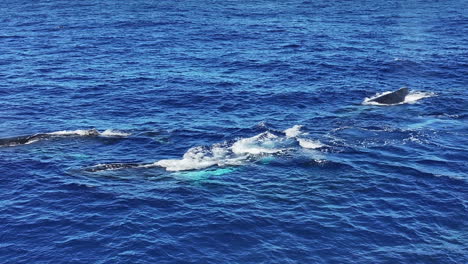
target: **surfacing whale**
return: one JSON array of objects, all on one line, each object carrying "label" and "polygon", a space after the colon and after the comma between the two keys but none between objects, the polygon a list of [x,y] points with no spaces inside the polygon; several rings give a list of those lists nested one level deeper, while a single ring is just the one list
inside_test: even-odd
[{"label": "surfacing whale", "polygon": [[379,96],[368,101],[371,102],[376,102],[382,104],[388,104],[388,105],[392,104],[396,104],[404,102],[406,97],[409,93],[409,89],[405,87],[404,88],[400,88],[399,90],[389,93]]},{"label": "surfacing whale", "polygon": [[153,164],[133,163],[111,163],[107,164],[100,164],[90,167],[84,169],[84,171],[91,172],[96,172],[110,170],[115,170],[131,168],[137,168],[148,167]]},{"label": "surfacing whale", "polygon": [[41,140],[45,140],[55,138],[65,137],[82,136],[95,137],[101,135],[99,131],[95,129],[90,129],[88,130],[62,131],[53,132],[49,133],[39,133],[31,135],[14,137],[10,138],[0,138],[0,147],[7,147],[21,145],[25,145],[33,143]]}]

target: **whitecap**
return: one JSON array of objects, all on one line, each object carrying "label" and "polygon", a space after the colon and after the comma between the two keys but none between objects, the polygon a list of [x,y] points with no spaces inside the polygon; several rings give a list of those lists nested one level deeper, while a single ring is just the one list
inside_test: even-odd
[{"label": "whitecap", "polygon": [[302,148],[311,149],[316,149],[324,147],[325,145],[318,141],[317,141],[306,139],[298,138],[300,139],[297,139],[299,144]]},{"label": "whitecap", "polygon": [[285,150],[281,148],[276,148],[277,144],[283,139],[269,132],[264,132],[255,136],[247,138],[240,138],[232,144],[222,143],[215,144],[209,147],[202,146],[198,146],[191,148],[185,153],[181,159],[165,159],[154,162],[154,165],[163,167],[168,171],[177,171],[196,170],[203,169],[214,166],[235,166],[242,165],[250,159],[258,156],[275,154]]},{"label": "whitecap", "polygon": [[128,133],[117,130],[109,129],[107,129],[99,134],[104,137],[126,137],[131,135],[131,133]]},{"label": "whitecap", "polygon": [[210,167],[217,165],[217,166],[240,165],[245,158],[245,156],[235,156],[230,154],[229,148],[221,144],[216,144],[209,148],[201,146],[194,147],[190,149],[183,155],[182,159],[167,159],[159,160],[153,164],[157,166],[164,167],[168,171],[174,171],[195,170],[202,169]]},{"label": "whitecap", "polygon": [[73,135],[80,136],[96,136],[100,135],[99,131],[96,129],[91,129],[87,130],[65,130],[47,133],[45,134],[56,136],[75,136]]},{"label": "whitecap", "polygon": [[295,137],[297,137],[301,135],[305,135],[308,134],[302,131],[301,131],[303,127],[302,125],[294,125],[294,126],[285,130],[284,131],[284,132],[288,138]]},{"label": "whitecap", "polygon": [[277,144],[281,139],[277,136],[269,132],[265,132],[258,135],[248,138],[243,138],[236,141],[231,147],[232,151],[236,154],[250,154],[254,155],[269,154],[277,153],[285,150],[281,148],[275,148]]}]

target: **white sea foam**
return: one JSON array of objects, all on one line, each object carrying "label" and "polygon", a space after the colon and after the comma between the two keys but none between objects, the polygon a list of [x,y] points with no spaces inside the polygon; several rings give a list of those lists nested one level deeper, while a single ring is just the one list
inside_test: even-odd
[{"label": "white sea foam", "polygon": [[291,136],[306,135],[299,129],[303,126],[295,126],[285,131],[286,137],[279,136],[269,132],[264,132],[252,137],[237,139],[234,143],[230,144],[225,142],[212,145],[208,147],[200,146],[191,148],[185,153],[181,159],[165,159],[157,161],[150,166],[164,167],[167,171],[178,171],[197,170],[215,166],[236,166],[244,164],[252,160],[256,160],[270,156],[292,151],[299,145],[303,148],[314,149],[324,146],[319,142],[301,138],[294,138]]},{"label": "white sea foam", "polygon": [[87,130],[65,130],[48,133],[47,133],[48,135],[59,136],[96,136],[100,134],[98,130],[94,129],[91,129]]},{"label": "white sea foam", "polygon": [[124,137],[132,135],[130,134],[132,133],[128,133],[117,130],[109,129],[105,130],[102,132],[100,132],[96,129],[90,129],[86,130],[65,130],[48,133],[45,133],[48,135],[61,137],[59,136],[92,136],[113,137]]},{"label": "white sea foam", "polygon": [[288,138],[295,137],[297,137],[301,135],[305,135],[308,134],[300,130],[304,127],[301,125],[294,125],[294,126],[285,130],[284,131],[284,132]]},{"label": "white sea foam", "polygon": [[435,95],[435,94],[430,92],[412,91],[406,96],[404,101],[400,103],[394,104],[383,104],[373,101],[374,99],[379,97],[394,92],[392,91],[386,91],[388,92],[379,93],[371,97],[367,98],[366,97],[362,103],[362,104],[367,105],[389,106],[393,105],[406,104],[411,104],[415,103],[419,100],[425,98],[431,97]]},{"label": "white sea foam", "polygon": [[253,137],[240,139],[233,144],[231,148],[234,153],[239,155],[246,154],[256,155],[277,153],[285,150],[281,148],[275,148],[282,139],[275,135],[269,132],[264,132]]},{"label": "white sea foam", "polygon": [[108,129],[100,133],[101,136],[106,137],[126,137],[131,135],[131,133],[128,133],[117,130]]},{"label": "white sea foam", "polygon": [[307,149],[316,149],[324,147],[325,145],[318,141],[311,140],[307,139],[299,138],[298,141],[300,146]]},{"label": "white sea foam", "polygon": [[303,131],[302,130],[303,126],[301,125],[296,125],[292,127],[285,130],[284,133],[285,133],[287,138],[295,138],[299,144],[302,148],[311,149],[315,149],[320,148],[325,146],[320,142],[316,140],[315,140],[306,139],[299,136],[304,136],[309,134]]},{"label": "white sea foam", "polygon": [[224,146],[221,144],[215,144],[210,148],[198,146],[190,149],[183,155],[182,159],[165,159],[155,162],[154,165],[166,168],[167,171],[176,171],[193,170],[202,169],[214,166],[241,165],[243,161],[247,157],[243,156],[238,156],[230,154],[229,148]]}]

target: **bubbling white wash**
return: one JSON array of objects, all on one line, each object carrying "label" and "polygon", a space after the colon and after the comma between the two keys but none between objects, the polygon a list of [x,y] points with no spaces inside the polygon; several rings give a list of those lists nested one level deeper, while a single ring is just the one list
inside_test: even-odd
[{"label": "bubbling white wash", "polygon": [[245,157],[239,156],[232,156],[229,152],[229,148],[223,147],[222,144],[216,144],[209,148],[200,146],[194,147],[190,149],[183,155],[182,159],[164,159],[156,162],[153,164],[158,166],[163,167],[168,171],[176,171],[193,170],[202,169],[210,167],[215,166],[241,165]]},{"label": "bubbling white wash", "polygon": [[57,136],[96,136],[100,134],[98,130],[94,129],[91,129],[87,130],[65,130],[48,133],[47,133],[48,135]]},{"label": "bubbling white wash", "polygon": [[109,129],[107,129],[102,132],[100,132],[96,129],[91,129],[87,130],[65,130],[48,133],[46,133],[47,135],[56,136],[92,136],[113,137],[126,137],[131,135],[131,133],[128,133],[117,130]]},{"label": "bubbling white wash", "polygon": [[284,131],[284,132],[288,138],[295,137],[297,137],[301,135],[307,135],[307,133],[305,133],[302,131],[300,130],[304,127],[301,125],[294,125],[294,126],[285,130]]},{"label": "bubbling white wash", "polygon": [[185,153],[181,159],[165,159],[157,161],[150,166],[164,167],[167,171],[178,171],[199,170],[214,166],[235,166],[242,165],[252,160],[257,160],[266,157],[280,154],[297,150],[297,145],[303,148],[312,149],[320,148],[325,146],[318,141],[314,141],[296,137],[307,134],[301,131],[302,126],[297,125],[288,129],[283,132],[285,136],[277,135],[267,131],[252,137],[237,139],[233,144],[228,144],[227,142],[215,144],[209,147],[199,146],[191,148]]},{"label": "bubbling white wash", "polygon": [[325,145],[318,141],[317,141],[306,139],[298,138],[300,139],[297,139],[299,144],[302,148],[311,149],[316,149],[324,147]]},{"label": "bubbling white wash", "polygon": [[107,129],[99,134],[104,137],[126,137],[131,135],[131,133],[128,133],[117,130],[109,129]]},{"label": "bubbling white wash", "polygon": [[271,154],[278,153],[284,150],[280,148],[274,148],[281,139],[277,136],[269,132],[265,132],[260,134],[253,137],[240,139],[234,143],[231,147],[232,152],[239,155],[246,154],[256,155],[267,154]]}]

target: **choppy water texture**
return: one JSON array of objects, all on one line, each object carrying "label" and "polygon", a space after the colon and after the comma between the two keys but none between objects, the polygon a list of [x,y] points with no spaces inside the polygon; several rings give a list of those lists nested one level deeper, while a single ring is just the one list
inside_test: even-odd
[{"label": "choppy water texture", "polygon": [[[0,2],[0,263],[467,263],[468,112],[468,18],[465,1],[139,1],[9,1]],[[365,99],[406,86],[412,90],[405,103],[389,106],[369,105]]]}]

